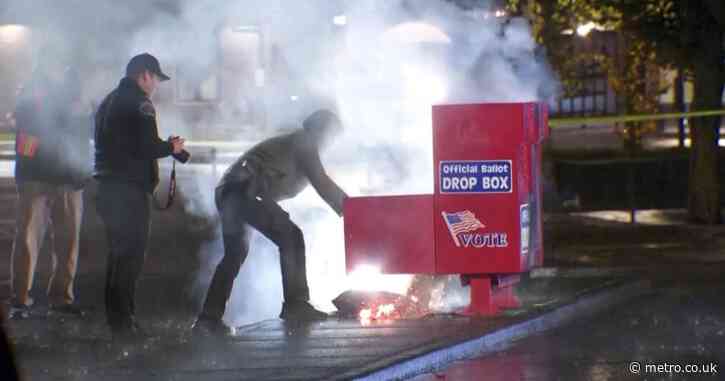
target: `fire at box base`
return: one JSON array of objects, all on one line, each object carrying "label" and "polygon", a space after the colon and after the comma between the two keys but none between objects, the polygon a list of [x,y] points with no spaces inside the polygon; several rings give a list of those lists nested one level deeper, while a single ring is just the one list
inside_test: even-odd
[{"label": "fire at box base", "polygon": [[346,291],[333,300],[333,303],[337,309],[339,316],[343,317],[360,319],[362,321],[370,321],[374,320],[379,321],[391,319],[412,318],[418,318],[424,316],[429,312],[426,307],[407,296],[395,293],[382,291]]},{"label": "fire at box base", "polygon": [[433,107],[433,144],[435,176],[434,195],[421,195],[348,198],[344,204],[346,264],[348,273],[361,265],[378,267],[384,273],[423,274],[460,274],[466,276],[471,287],[471,304],[466,311],[472,314],[491,315],[504,308],[515,308],[520,306],[512,288],[518,279],[515,275],[526,272],[543,263],[543,241],[541,225],[541,144],[549,132],[545,105],[538,103],[443,105]]}]

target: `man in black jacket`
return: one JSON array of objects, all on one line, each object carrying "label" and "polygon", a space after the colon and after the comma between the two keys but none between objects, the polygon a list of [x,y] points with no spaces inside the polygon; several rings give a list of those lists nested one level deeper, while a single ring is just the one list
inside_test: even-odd
[{"label": "man in black jacket", "polygon": [[309,293],[306,274],[304,237],[301,230],[277,202],[294,197],[310,184],[337,214],[342,216],[345,193],[326,173],[320,160],[319,152],[342,128],[340,121],[336,115],[326,110],[319,110],[310,115],[303,123],[303,128],[290,133],[268,139],[258,144],[245,153],[225,172],[215,192],[217,207],[220,213],[223,233],[224,256],[215,271],[201,314],[194,327],[215,334],[231,333],[231,329],[221,321],[237,274],[247,255],[249,248],[249,239],[253,228],[275,243],[279,247],[284,297],[280,318],[287,320],[321,320],[327,317],[325,313],[315,309],[308,303]]},{"label": "man in black jacket", "polygon": [[127,65],[126,74],[118,86],[102,102],[96,115],[95,140],[95,177],[99,183],[97,198],[97,211],[104,222],[110,251],[107,264],[105,299],[107,319],[114,337],[135,338],[143,335],[135,319],[135,306],[134,297],[137,281],[143,266],[150,225],[150,210],[152,194],[159,181],[157,159],[181,153],[184,147],[184,139],[177,137],[164,141],[159,138],[154,107],[150,99],[160,81],[171,79],[161,71],[158,59],[145,53],[133,57]]},{"label": "man in black jacket", "polygon": [[44,63],[34,73],[32,81],[23,89],[15,113],[17,129],[15,146],[16,150],[15,180],[18,192],[18,201],[16,227],[12,258],[12,286],[15,299],[11,317],[23,318],[29,315],[34,299],[30,296],[38,255],[48,227],[52,224],[54,267],[47,292],[52,311],[77,314],[81,312],[74,303],[74,280],[77,267],[81,221],[83,210],[83,187],[90,174],[89,161],[89,130],[90,120],[83,118],[80,103],[80,83],[72,70],[57,64]]}]

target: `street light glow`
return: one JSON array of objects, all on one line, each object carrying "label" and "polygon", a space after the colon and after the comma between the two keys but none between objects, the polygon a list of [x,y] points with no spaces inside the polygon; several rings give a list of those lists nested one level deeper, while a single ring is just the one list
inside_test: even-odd
[{"label": "street light glow", "polygon": [[237,33],[255,32],[259,30],[259,27],[252,25],[241,25],[231,28],[231,31]]},{"label": "street light glow", "polygon": [[347,20],[346,15],[336,15],[338,16],[334,16],[333,21],[334,25],[341,26],[343,26],[347,24]]},{"label": "street light glow", "polygon": [[412,44],[417,43],[423,43],[450,44],[452,41],[446,32],[437,26],[429,23],[421,22],[404,22],[393,27],[385,31],[382,36],[383,41]]},{"label": "street light glow", "polygon": [[589,22],[585,24],[583,24],[578,26],[576,30],[577,34],[582,37],[586,37],[592,30],[596,28],[596,26],[593,22]]},{"label": "street light glow", "polygon": [[0,43],[5,44],[14,44],[19,42],[25,38],[29,30],[26,26],[14,24],[8,24],[4,25],[0,25]]}]

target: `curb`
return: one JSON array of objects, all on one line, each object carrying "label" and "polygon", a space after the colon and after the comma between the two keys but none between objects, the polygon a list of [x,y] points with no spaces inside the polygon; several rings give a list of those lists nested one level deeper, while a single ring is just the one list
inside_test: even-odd
[{"label": "curb", "polygon": [[573,268],[549,267],[535,268],[530,273],[530,278],[551,278],[555,277],[560,278],[581,278],[600,277],[623,276],[631,275],[646,271],[646,267],[641,266],[639,267],[579,267]]},{"label": "curb", "polygon": [[434,350],[426,354],[410,359],[402,361],[394,365],[364,374],[344,374],[332,379],[349,379],[369,381],[405,379],[440,369],[454,362],[494,352],[516,340],[565,325],[575,319],[591,316],[615,305],[645,294],[651,292],[651,283],[647,281],[636,281],[612,288],[593,292],[592,294],[582,296],[571,304],[560,307],[544,313],[537,317],[519,322],[512,325],[451,346]]}]

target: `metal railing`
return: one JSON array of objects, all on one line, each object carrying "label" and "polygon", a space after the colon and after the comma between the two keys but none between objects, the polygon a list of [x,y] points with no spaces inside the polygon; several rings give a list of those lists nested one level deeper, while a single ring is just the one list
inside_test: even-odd
[{"label": "metal railing", "polygon": [[[646,114],[607,116],[553,118],[549,119],[549,126],[553,129],[564,127],[583,126],[597,126],[612,125],[620,123],[625,123],[684,119],[725,115],[725,109],[719,110]],[[635,165],[649,161],[658,160],[656,159],[639,157],[633,156],[626,158],[620,158],[608,160],[582,160],[581,164],[584,166],[596,165],[617,164],[624,162],[632,164],[627,166],[626,175],[626,191],[629,205],[630,217],[630,222],[635,223],[637,209],[636,204],[637,180],[635,172]],[[684,147],[685,136],[679,136],[680,147]],[[635,124],[631,127],[637,128],[643,126]],[[684,131],[680,130],[680,135],[684,135]]]}]

